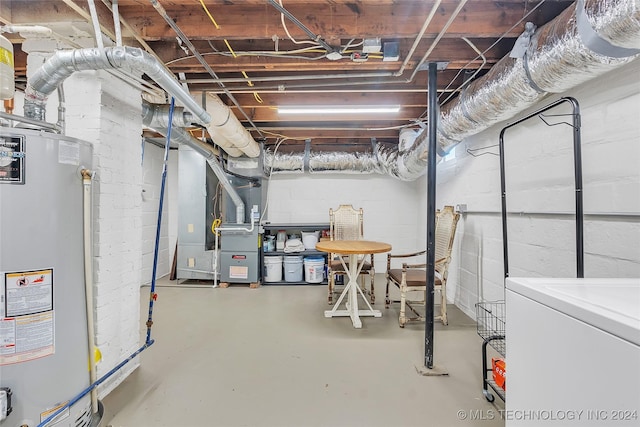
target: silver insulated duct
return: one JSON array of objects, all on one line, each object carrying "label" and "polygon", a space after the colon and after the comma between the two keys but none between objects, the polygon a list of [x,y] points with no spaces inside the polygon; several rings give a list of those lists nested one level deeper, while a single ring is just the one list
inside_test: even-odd
[{"label": "silver insulated duct", "polygon": [[[575,2],[555,19],[535,32],[523,58],[505,57],[492,68],[488,74],[470,84],[460,97],[443,108],[438,129],[438,143],[446,153],[466,137],[477,133],[499,122],[509,119],[538,102],[551,93],[562,93],[631,61],[640,51],[640,4],[638,0],[590,0]],[[606,39],[609,45],[608,49],[602,48],[600,42]]]},{"label": "silver insulated duct", "polygon": [[[532,35],[525,55],[521,58],[504,57],[486,75],[470,84],[459,97],[443,107],[437,124],[439,153],[445,154],[465,138],[478,133],[501,121],[507,120],[537,103],[551,93],[562,93],[629,62],[640,53],[640,0],[579,0],[552,21],[539,29]],[[426,172],[427,145],[428,133],[425,129],[416,139],[411,147],[404,150],[378,143],[371,154],[332,153],[300,155],[284,154],[265,154],[265,172],[339,171],[344,172],[348,169],[356,173],[385,173],[402,180],[415,180]]]},{"label": "silver insulated duct", "polygon": [[[257,157],[260,153],[260,147],[250,136],[246,130],[237,122],[229,121],[221,124],[217,118],[214,123],[212,118],[228,115],[230,111],[222,102],[214,106],[211,114],[200,106],[182,87],[170,72],[152,56],[141,49],[129,47],[111,47],[103,49],[93,48],[58,51],[28,80],[25,95],[24,113],[27,118],[44,120],[47,98],[62,82],[76,71],[116,69],[130,69],[146,74],[168,93],[184,105],[194,115],[194,121],[205,126],[216,143],[231,156],[236,157],[244,154],[250,157]],[[238,147],[230,137],[237,137]]]}]

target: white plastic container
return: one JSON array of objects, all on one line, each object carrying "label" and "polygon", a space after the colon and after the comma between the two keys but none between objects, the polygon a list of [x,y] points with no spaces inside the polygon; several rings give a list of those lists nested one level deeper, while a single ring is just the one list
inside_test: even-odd
[{"label": "white plastic container", "polygon": [[284,273],[285,281],[290,282],[298,282],[302,281],[303,277],[303,256],[286,256],[284,259]]},{"label": "white plastic container", "polygon": [[314,250],[319,238],[319,231],[314,231],[312,232],[302,232],[302,241],[304,245],[305,249],[312,250]]},{"label": "white plastic container", "polygon": [[305,281],[309,283],[321,283],[324,278],[324,265],[325,267],[324,257],[305,257],[304,260],[305,277]]},{"label": "white plastic container", "polygon": [[287,237],[285,230],[279,230],[277,234],[276,245],[276,251],[280,251],[284,250]]},{"label": "white plastic container", "polygon": [[264,256],[264,267],[265,273],[264,278],[264,282],[278,282],[282,280],[282,273],[283,269],[282,266],[283,256]]},{"label": "white plastic container", "polygon": [[13,45],[8,39],[1,35],[0,36],[0,99],[10,99],[14,97],[15,88],[14,77],[14,60]]}]

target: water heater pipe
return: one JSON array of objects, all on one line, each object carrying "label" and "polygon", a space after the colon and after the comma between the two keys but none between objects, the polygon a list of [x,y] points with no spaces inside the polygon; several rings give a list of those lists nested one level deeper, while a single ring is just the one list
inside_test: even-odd
[{"label": "water heater pipe", "polygon": [[31,119],[24,117],[0,111],[0,117],[5,119],[21,123],[31,124],[40,128],[46,129],[51,132],[57,133],[61,133],[61,129],[57,124],[53,124],[35,119]]},{"label": "water heater pipe", "polygon": [[56,124],[60,130],[60,134],[65,135],[65,113],[66,109],[65,104],[65,98],[63,85],[62,84],[57,87],[58,101],[59,99],[58,106],[58,120]]},{"label": "water heater pipe", "polygon": [[[92,179],[94,175],[93,171],[83,168],[81,172],[83,185],[83,223],[84,255],[85,292],[86,302],[87,330],[88,343],[90,384],[94,384],[97,378],[95,357],[94,324],[93,283],[93,278],[91,242],[91,195]],[[97,391],[94,387],[91,392],[91,399],[92,413],[98,413],[98,406]]]}]

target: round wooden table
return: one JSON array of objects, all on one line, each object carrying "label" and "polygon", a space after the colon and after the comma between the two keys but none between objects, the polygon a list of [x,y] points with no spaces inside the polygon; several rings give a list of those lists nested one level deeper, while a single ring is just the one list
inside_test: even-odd
[{"label": "round wooden table", "polygon": [[[392,248],[389,244],[381,242],[361,240],[334,240],[332,241],[321,241],[316,244],[316,249],[320,251],[331,253],[335,253],[349,256],[349,262],[348,269],[341,257],[340,258],[348,278],[348,282],[333,308],[324,312],[325,317],[332,317],[349,316],[355,328],[362,328],[362,323],[359,316],[365,316],[382,317],[381,310],[374,310],[371,306],[358,285],[356,280],[364,264],[365,258],[358,262],[358,255],[389,252]],[[358,310],[358,291],[369,309]],[[345,297],[347,295],[346,309],[338,309]]]}]

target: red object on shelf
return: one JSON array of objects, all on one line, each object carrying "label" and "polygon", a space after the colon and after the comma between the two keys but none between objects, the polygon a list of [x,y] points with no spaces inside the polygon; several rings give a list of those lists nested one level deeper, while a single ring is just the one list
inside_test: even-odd
[{"label": "red object on shelf", "polygon": [[496,385],[500,387],[506,391],[506,362],[502,359],[492,358],[492,366],[493,378]]}]

